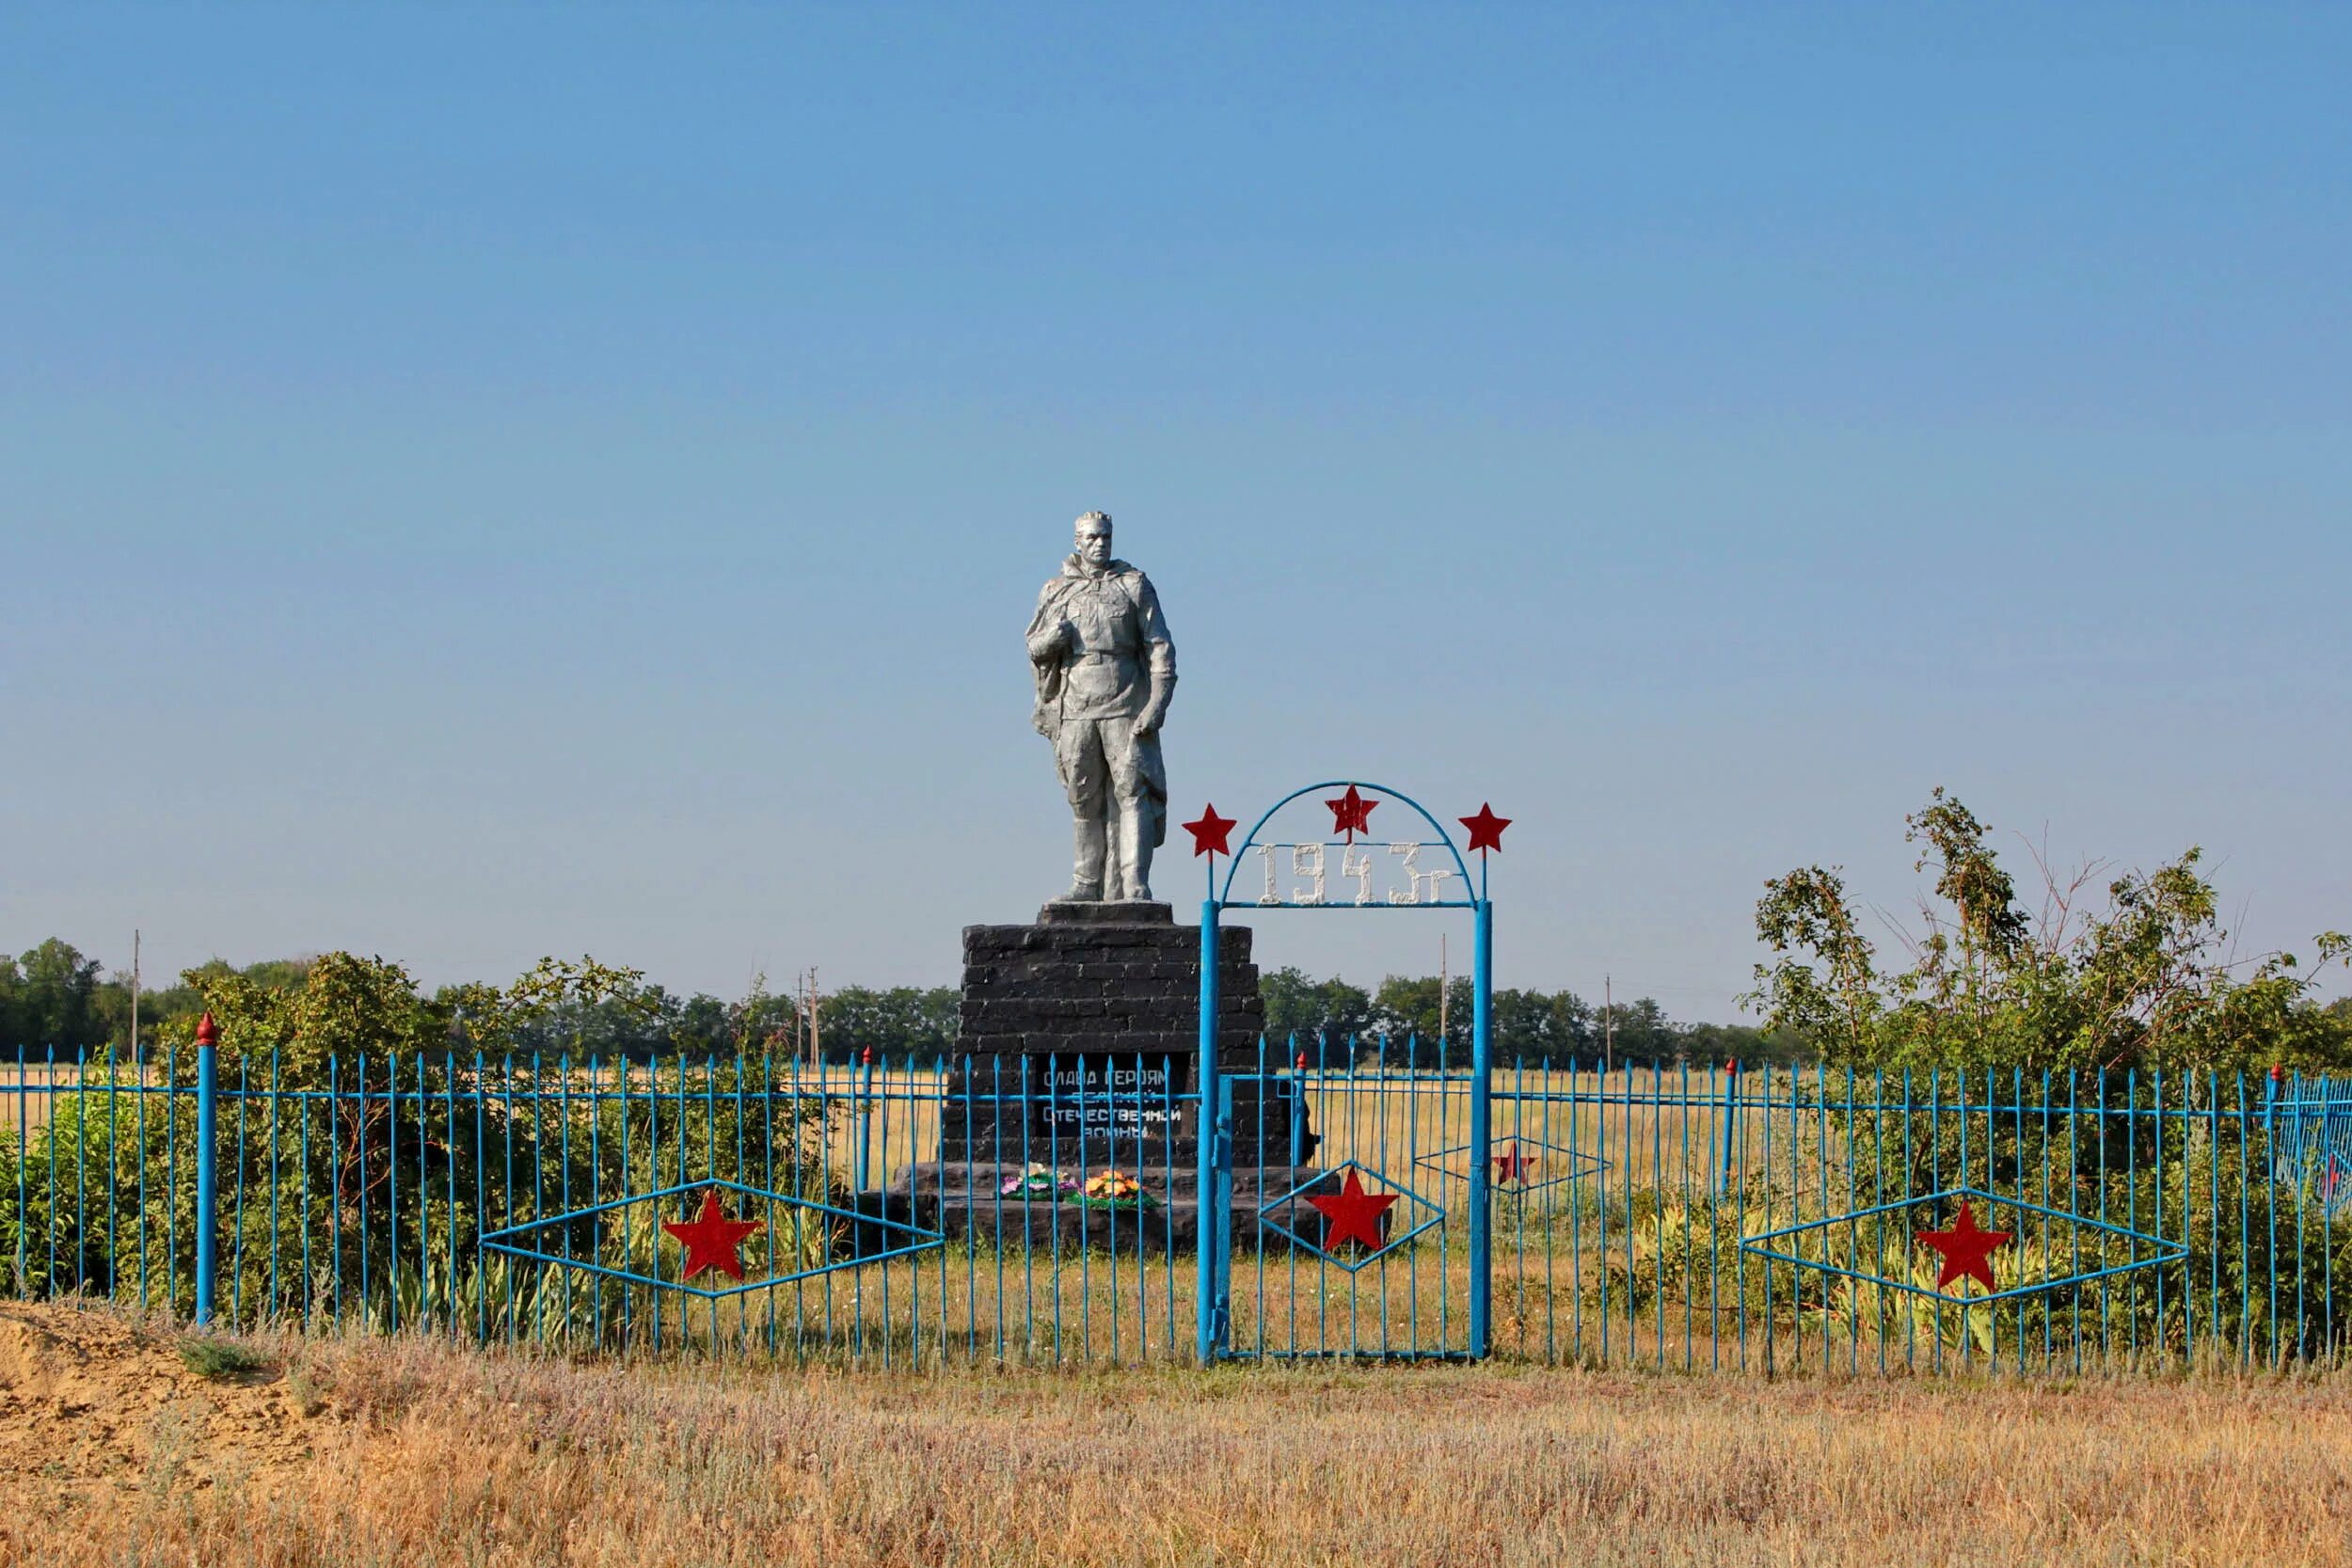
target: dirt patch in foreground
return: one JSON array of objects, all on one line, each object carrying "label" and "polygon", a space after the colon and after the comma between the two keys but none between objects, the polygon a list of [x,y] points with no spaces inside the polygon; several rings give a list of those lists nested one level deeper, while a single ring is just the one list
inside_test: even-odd
[{"label": "dirt patch in foreground", "polygon": [[190,1370],[182,1358],[183,1334],[152,1327],[108,1310],[83,1310],[55,1305],[0,1307],[0,1484],[19,1497],[53,1497],[62,1490],[87,1503],[92,1487],[123,1491],[210,1486],[224,1477],[260,1481],[305,1458],[312,1447],[316,1418],[306,1417],[278,1366],[209,1379]]},{"label": "dirt patch in foreground", "polygon": [[1963,1568],[2018,1563],[2336,1568],[2352,1560],[2352,1376],[1751,1380],[1487,1367],[859,1374],[720,1366],[583,1363],[413,1335],[248,1340],[272,1361],[247,1382],[203,1380],[181,1365],[177,1336],[118,1315],[0,1307],[0,1567],[408,1568],[437,1563],[870,1568],[1126,1568],[1135,1562],[1249,1568]]}]

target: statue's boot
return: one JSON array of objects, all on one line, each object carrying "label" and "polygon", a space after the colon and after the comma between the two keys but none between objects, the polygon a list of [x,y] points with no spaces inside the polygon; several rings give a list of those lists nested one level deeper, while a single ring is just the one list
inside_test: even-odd
[{"label": "statue's boot", "polygon": [[1073,887],[1060,902],[1089,902],[1101,900],[1105,856],[1105,826],[1101,820],[1078,819],[1073,824],[1074,850],[1074,878]]},{"label": "statue's boot", "polygon": [[1149,902],[1153,897],[1147,882],[1152,851],[1148,830],[1149,802],[1140,800],[1120,804],[1119,840],[1120,897],[1129,901]]}]

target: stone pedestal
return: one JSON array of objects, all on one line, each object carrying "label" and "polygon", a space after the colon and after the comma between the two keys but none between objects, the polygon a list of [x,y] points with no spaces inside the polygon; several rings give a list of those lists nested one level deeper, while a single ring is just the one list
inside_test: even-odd
[{"label": "stone pedestal", "polygon": [[[1186,1164],[1197,1149],[1197,1108],[1180,1101],[1196,1086],[1199,1046],[1200,931],[1174,922],[1169,905],[1154,903],[1047,904],[1034,924],[967,927],[963,932],[964,969],[957,1056],[971,1059],[976,1092],[1027,1102],[974,1107],[968,1131],[961,1106],[950,1109],[943,1150],[949,1160],[1046,1160],[1053,1150],[1072,1158],[1083,1131],[1089,1160]],[[1262,1125],[1281,1164],[1287,1164],[1293,1132],[1288,1084],[1256,1079],[1263,1015],[1248,927],[1228,927],[1219,930],[1218,1060],[1225,1071],[1253,1075],[1234,1082],[1236,1128],[1253,1138]],[[1255,1160],[1255,1146],[1236,1158]]]},{"label": "stone pedestal", "polygon": [[[859,1209],[987,1242],[1187,1252],[1198,1243],[1199,1106],[1183,1099],[1198,1087],[1200,929],[1176,924],[1168,904],[1048,904],[1034,924],[966,927],[961,1024],[937,1155],[898,1171],[887,1189],[858,1195]],[[1260,1060],[1263,1013],[1248,927],[1220,927],[1216,1053],[1233,1096],[1234,1234],[1253,1242],[1263,1205],[1302,1183],[1324,1180],[1310,1164],[1317,1141],[1297,1103],[1286,1059]],[[1141,1215],[1085,1208],[1062,1198],[1025,1199],[1000,1190],[1033,1162],[1075,1180],[1114,1167],[1138,1180],[1153,1202]]]},{"label": "stone pedestal", "polygon": [[[1035,925],[969,926],[963,931],[964,965],[957,1053],[1009,1056],[1192,1055],[1198,1051],[1199,928],[1174,924],[1168,904],[1047,904]],[[1263,1017],[1248,927],[1225,926],[1219,932],[1220,1000],[1218,1028],[1220,1061],[1253,1065]]]}]

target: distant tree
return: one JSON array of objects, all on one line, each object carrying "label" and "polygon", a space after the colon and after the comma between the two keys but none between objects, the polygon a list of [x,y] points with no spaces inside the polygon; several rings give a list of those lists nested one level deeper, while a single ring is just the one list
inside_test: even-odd
[{"label": "distant tree", "polygon": [[1908,838],[1924,846],[1915,868],[1932,873],[1932,898],[1922,902],[1922,930],[1898,933],[1912,958],[1908,968],[1887,974],[1860,927],[1837,868],[1802,867],[1769,882],[1756,912],[1758,936],[1777,957],[1756,970],[1756,990],[1745,1000],[1763,1013],[1769,1030],[1805,1040],[1830,1058],[1860,1067],[1920,1065],[2112,1069],[2140,1066],[2341,1068],[2352,1064],[2352,1020],[2313,996],[2316,973],[2352,954],[2352,940],[2333,931],[2315,938],[2316,965],[2307,972],[2289,952],[2234,961],[2197,847],[2150,872],[2129,871],[2106,881],[2104,908],[2091,905],[2100,868],[2093,864],[2064,882],[2043,866],[2041,911],[2029,914],[1986,841],[1987,827],[1940,787],[1924,809],[1907,818]]},{"label": "distant tree", "polygon": [[1654,998],[1643,997],[1616,1006],[1596,1024],[1597,1038],[1607,1042],[1613,1058],[1619,1060],[1654,1060],[1675,1057],[1684,1048],[1680,1031],[1670,1022],[1661,1006]]},{"label": "distant tree", "polygon": [[820,1007],[820,1041],[828,1060],[855,1060],[869,1047],[878,1058],[926,1063],[945,1056],[952,1050],[957,1032],[961,995],[955,989],[898,987],[880,990],[851,985],[824,996]]},{"label": "distant tree", "polygon": [[[299,989],[273,986],[218,962],[183,972],[183,981],[197,992],[217,1024],[224,1066],[246,1062],[263,1072],[274,1054],[282,1085],[301,1087],[326,1081],[329,1058],[376,1058],[446,1047],[450,1038],[450,1012],[421,998],[405,968],[389,960],[336,951],[310,962]],[[176,1048],[184,1066],[197,1022],[184,1014],[158,1031],[159,1042]]]},{"label": "distant tree", "polygon": [[1678,1058],[1694,1066],[1714,1066],[1737,1060],[1745,1067],[1813,1059],[1814,1053],[1805,1042],[1794,1037],[1773,1035],[1752,1024],[1700,1022],[1676,1026],[1680,1042]]},{"label": "distant tree", "polygon": [[1286,967],[1261,977],[1261,995],[1265,1010],[1264,1035],[1271,1058],[1287,1059],[1286,1053],[1302,1049],[1314,1060],[1319,1043],[1332,1052],[1343,1052],[1349,1039],[1367,1040],[1374,1030],[1375,1014],[1372,997],[1364,990],[1337,977],[1316,982],[1295,967]]},{"label": "distant tree", "polygon": [[[1374,995],[1374,1028],[1390,1061],[1433,1065],[1440,1059],[1440,986],[1437,975],[1411,977],[1391,974],[1384,977]],[[1452,975],[1445,986],[1443,1059],[1451,1063],[1466,1062],[1470,1039],[1474,986],[1469,976]]]},{"label": "distant tree", "polygon": [[103,1045],[107,1037],[106,1022],[100,1005],[102,965],[61,939],[50,938],[13,960],[0,955],[0,1043],[36,1049],[80,1050]]},{"label": "distant tree", "polygon": [[1493,995],[1492,1059],[1500,1065],[1552,1066],[1592,1056],[1595,1026],[1592,1008],[1572,991],[1543,992],[1530,990],[1498,990]]}]

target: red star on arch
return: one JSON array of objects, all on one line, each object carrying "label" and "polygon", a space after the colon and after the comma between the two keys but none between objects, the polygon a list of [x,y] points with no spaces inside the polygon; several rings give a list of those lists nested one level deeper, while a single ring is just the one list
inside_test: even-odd
[{"label": "red star on arch", "polygon": [[1969,1202],[1963,1200],[1951,1229],[1942,1231],[1921,1230],[1915,1233],[1915,1240],[1936,1250],[1944,1260],[1935,1285],[1939,1291],[1963,1277],[1976,1278],[1989,1293],[1997,1290],[1989,1260],[1990,1252],[2012,1240],[2013,1232],[1989,1231],[1977,1227]]},{"label": "red star on arch", "polygon": [[1365,1192],[1358,1172],[1352,1167],[1345,1174],[1341,1193],[1309,1196],[1307,1201],[1325,1216],[1324,1250],[1331,1251],[1351,1239],[1369,1250],[1376,1251],[1385,1244],[1380,1227],[1381,1215],[1399,1199],[1396,1193],[1375,1195]]},{"label": "red star on arch", "polygon": [[1237,820],[1219,816],[1212,803],[1205,808],[1201,818],[1181,825],[1195,837],[1195,854],[1230,854],[1229,834]]},{"label": "red star on arch", "polygon": [[1359,831],[1369,832],[1369,814],[1380,802],[1375,799],[1366,799],[1360,795],[1356,785],[1350,784],[1343,797],[1326,800],[1327,806],[1333,811],[1335,819],[1333,832],[1345,834],[1352,844],[1354,832]]},{"label": "red star on arch", "polygon": [[662,1222],[662,1228],[677,1240],[687,1250],[680,1280],[691,1280],[706,1270],[717,1270],[740,1282],[745,1276],[739,1251],[742,1241],[766,1227],[764,1222],[729,1220],[723,1212],[717,1188],[707,1188],[697,1216],[691,1222]]},{"label": "red star on arch", "polygon": [[1476,816],[1457,818],[1470,832],[1469,851],[1490,849],[1500,852],[1502,832],[1510,825],[1513,819],[1498,816],[1492,812],[1490,804],[1482,803],[1481,811]]}]

